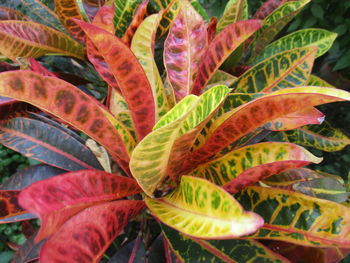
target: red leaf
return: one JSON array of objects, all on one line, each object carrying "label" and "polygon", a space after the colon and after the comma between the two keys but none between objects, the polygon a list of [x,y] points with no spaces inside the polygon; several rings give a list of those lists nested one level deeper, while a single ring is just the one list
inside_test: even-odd
[{"label": "red leaf", "polygon": [[103,255],[105,251],[132,217],[136,216],[144,206],[143,201],[129,200],[122,200],[94,206],[86,209],[69,220],[44,244],[40,254],[40,262],[57,262],[74,263],[78,262],[97,263]]},{"label": "red leaf", "polygon": [[29,58],[29,63],[32,71],[42,74],[44,76],[55,77],[57,76],[53,73],[49,71],[43,66],[33,58]]},{"label": "red leaf", "polygon": [[277,8],[282,4],[291,0],[267,0],[267,1],[263,3],[263,4],[256,12],[253,17],[254,19],[258,19],[263,20]]},{"label": "red leaf", "polygon": [[207,33],[208,39],[208,43],[212,43],[211,42],[215,37],[217,24],[218,20],[217,17],[212,17],[207,27]]},{"label": "red leaf", "polygon": [[31,222],[29,221],[24,221],[22,224],[21,229],[22,227],[22,232],[26,238],[28,238],[34,234],[35,232],[35,230]]}]

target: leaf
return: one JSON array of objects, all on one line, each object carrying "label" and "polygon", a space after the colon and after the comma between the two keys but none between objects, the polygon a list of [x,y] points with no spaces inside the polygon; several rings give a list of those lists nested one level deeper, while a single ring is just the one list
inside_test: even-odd
[{"label": "leaf", "polygon": [[275,37],[294,17],[299,14],[299,13],[306,4],[310,2],[310,0],[300,0],[298,1],[288,1],[280,6],[264,19],[262,28],[255,34],[255,39],[252,44],[253,48],[251,59],[252,61]]},{"label": "leaf", "polygon": [[206,28],[202,18],[189,3],[185,4],[186,2],[184,1],[180,10],[169,31],[168,37],[165,41],[164,50],[164,61],[167,75],[174,90],[177,101],[188,95],[195,79],[200,61],[206,50],[208,45]]},{"label": "leaf", "polygon": [[115,32],[117,37],[122,37],[127,29],[138,7],[142,2],[142,0],[115,0],[114,2],[115,10],[114,19],[113,19],[116,32]]},{"label": "leaf", "polygon": [[208,43],[209,43],[214,39],[216,32],[217,24],[218,20],[217,17],[211,17],[210,21],[207,27],[207,29]]},{"label": "leaf", "polygon": [[204,20],[209,20],[209,18],[208,14],[207,14],[205,9],[202,7],[201,3],[197,0],[190,0],[190,2],[193,8],[201,15]]},{"label": "leaf", "polygon": [[132,150],[133,142],[128,138],[128,133],[121,124],[115,128],[107,117],[105,117],[105,110],[101,108],[100,103],[70,84],[57,78],[46,77],[30,71],[11,71],[9,72],[4,72],[0,74],[0,95],[7,96],[12,98],[30,103],[46,111],[70,124],[77,129],[82,131],[105,147],[114,158],[120,166],[127,170],[129,158],[128,150]]},{"label": "leaf", "polygon": [[203,179],[189,176],[182,176],[180,185],[172,192],[166,196],[158,199],[153,199],[146,197],[145,201],[152,214],[164,223],[182,233],[194,237],[205,239],[224,239],[240,237],[240,236],[255,232],[263,223],[262,219],[258,215],[244,211],[236,200],[221,188]]},{"label": "leaf", "polygon": [[217,32],[221,32],[224,29],[229,25],[237,22],[243,20],[244,0],[229,0],[226,5],[225,8],[223,15],[219,21],[218,20],[217,28]]},{"label": "leaf", "polygon": [[162,10],[164,10],[162,14],[162,18],[160,22],[157,34],[157,39],[160,39],[169,29],[173,22],[177,16],[181,6],[179,2],[179,0],[172,0],[165,5],[163,7],[163,4],[161,0],[155,0],[154,2],[158,3]]},{"label": "leaf", "polygon": [[287,190],[254,186],[255,187],[247,187],[236,196],[237,200],[242,204],[245,209],[257,213],[263,217],[265,224],[255,234],[250,236],[250,238],[280,240],[305,246],[320,247],[333,247],[335,246],[347,248],[350,246],[349,238],[350,234],[349,228],[350,214],[350,209],[342,205],[329,201],[312,197]]},{"label": "leaf", "polygon": [[151,131],[155,121],[155,105],[151,86],[142,67],[128,47],[119,39],[110,33],[93,25],[80,21],[76,21],[83,29],[100,54],[105,60],[117,81],[119,87],[127,103],[132,116],[137,133],[140,140]]},{"label": "leaf", "polygon": [[121,38],[121,39],[126,45],[130,46],[132,40],[135,33],[137,29],[143,21],[147,14],[147,9],[149,1],[150,0],[145,0],[147,1],[144,1],[140,4],[135,12],[135,14],[130,24],[126,30],[124,35]]},{"label": "leaf", "polygon": [[318,86],[322,87],[335,88],[335,87],[324,80],[314,75],[310,75],[310,77],[307,85],[310,86]]},{"label": "leaf", "polygon": [[40,230],[36,238],[37,242],[51,235],[67,220],[85,208],[101,202],[122,198],[131,195],[139,193],[141,191],[134,179],[115,174],[107,173],[95,170],[82,170],[82,171],[66,173],[62,175],[54,177],[41,181],[35,183],[21,191],[19,198],[21,206],[33,213],[38,215],[42,221]]},{"label": "leaf", "polygon": [[153,14],[155,15],[148,16],[139,26],[133,38],[131,45],[131,50],[134,54],[138,60],[144,71],[151,86],[153,95],[156,114],[156,120],[159,120],[170,108],[168,104],[162,80],[155,61],[154,58],[154,52],[155,38],[161,15],[157,14]]},{"label": "leaf", "polygon": [[253,17],[256,19],[260,19],[262,20],[266,18],[269,15],[277,8],[282,4],[288,1],[289,0],[268,0],[264,2],[256,12]]},{"label": "leaf", "polygon": [[18,200],[18,196],[20,192],[21,191],[4,190],[0,190],[0,219],[4,219],[15,216],[27,213],[27,211],[23,210],[20,205],[19,207]]},{"label": "leaf", "polygon": [[207,262],[226,263],[245,263],[260,262],[281,263],[283,262],[288,263],[289,261],[280,256],[258,242],[251,240],[234,239],[226,240],[203,240],[192,237],[189,237],[165,225],[162,225],[162,230],[168,242],[171,246],[171,248],[177,256],[182,262],[190,263],[194,262],[201,263]]},{"label": "leaf", "polygon": [[60,174],[65,173],[65,171],[54,167],[43,164],[39,164],[24,168],[14,174],[0,186],[0,190],[21,190],[35,182],[43,180]]},{"label": "leaf", "polygon": [[293,130],[284,132],[281,137],[282,140],[299,144],[305,146],[312,147],[320,150],[329,152],[340,151],[346,146],[350,144],[350,140],[341,130],[334,128],[327,122],[324,122],[320,125],[312,125],[304,126],[298,129]]},{"label": "leaf", "polygon": [[42,74],[44,76],[48,76],[55,77],[56,75],[48,70],[38,62],[34,59],[32,58],[28,58],[28,63],[31,70],[38,73]]},{"label": "leaf", "polygon": [[62,53],[66,55],[84,60],[84,50],[81,45],[66,35],[48,27],[34,22],[9,20],[7,21],[0,21],[0,53],[1,53],[15,62],[17,57],[31,57],[36,58],[48,54]]},{"label": "leaf", "polygon": [[83,20],[84,18],[80,11],[80,9],[78,5],[77,0],[54,0],[55,6],[55,11],[60,20],[69,33],[76,39],[83,43],[85,42],[85,35],[83,31],[80,27],[80,26],[74,23],[73,19],[76,19]]},{"label": "leaf", "polygon": [[114,9],[114,5],[109,6],[107,5],[100,7],[93,20],[93,24],[111,33],[113,33],[115,32],[115,28],[113,23]]},{"label": "leaf", "polygon": [[[82,4],[84,11],[88,17],[90,22],[91,21],[92,21],[99,10],[104,6],[106,2],[105,0],[77,0],[78,2],[82,1]],[[81,11],[81,8],[80,9]]]},{"label": "leaf", "polygon": [[26,241],[20,248],[16,253],[13,258],[12,263],[16,263],[31,262],[34,260],[39,258],[39,253],[42,246],[45,242],[44,240],[38,243],[35,243],[34,240],[36,234],[34,234],[30,237]]},{"label": "leaf", "polygon": [[58,261],[63,259],[67,263],[71,263],[83,260],[86,262],[97,263],[109,246],[131,218],[137,215],[144,206],[143,201],[131,200],[123,200],[97,205],[86,209],[75,216],[65,223],[44,245],[41,250],[40,257],[40,262]]},{"label": "leaf", "polygon": [[306,85],[312,70],[317,50],[315,47],[308,47],[306,48],[300,48],[292,50],[288,50],[275,55],[259,63],[247,71],[236,80],[230,88],[234,89],[235,93],[245,93],[268,92],[286,88],[295,87]]},{"label": "leaf", "polygon": [[0,219],[0,224],[5,224],[17,222],[30,220],[35,219],[37,219],[37,216],[33,214],[25,212],[24,213],[13,216],[11,216],[4,218]]},{"label": "leaf", "polygon": [[130,242],[124,246],[119,249],[110,259],[107,263],[122,263],[126,262],[131,263],[145,262],[146,258],[146,253],[147,251],[141,239],[141,235],[138,235],[136,239]]},{"label": "leaf", "polygon": [[242,21],[228,26],[215,37],[209,45],[208,49],[202,58],[199,66],[198,73],[195,80],[191,93],[196,95],[200,94],[202,90],[206,85],[214,73],[231,53],[242,43],[257,30],[260,28],[260,22],[256,20],[250,20],[246,21]]},{"label": "leaf", "polygon": [[191,175],[204,178],[220,186],[224,186],[227,191],[234,193],[248,185],[251,185],[261,180],[274,174],[277,174],[291,168],[296,168],[310,164],[311,162],[315,163],[319,163],[322,159],[314,156],[309,152],[303,148],[294,144],[270,142],[264,142],[243,147],[233,151],[227,154],[222,157],[206,163],[199,165],[196,169],[191,172]]},{"label": "leaf", "polygon": [[210,86],[215,85],[219,85],[219,83],[222,85],[230,86],[237,78],[234,76],[226,72],[221,70],[217,70],[213,75],[209,81],[208,84]]},{"label": "leaf", "polygon": [[305,105],[312,106],[338,101],[350,100],[350,93],[340,90],[328,88],[314,87],[303,87],[297,88],[283,89],[261,97],[242,105],[227,113],[218,118],[210,128],[208,138],[205,144],[201,147],[192,152],[191,156],[184,166],[193,167],[201,163],[214,154],[250,132],[272,120],[286,115],[299,110]]},{"label": "leaf", "polygon": [[256,64],[276,54],[284,51],[298,48],[315,46],[318,48],[317,51],[316,58],[322,55],[328,51],[331,47],[333,43],[337,36],[337,34],[326,30],[320,29],[304,29],[292,33],[277,40],[266,47],[262,51],[252,64]]},{"label": "leaf", "polygon": [[68,134],[54,127],[39,121],[26,118],[15,118],[0,125],[0,142],[7,147],[19,152],[25,156],[39,161],[68,171],[72,171],[86,169],[103,169],[96,158],[86,146],[77,141]]},{"label": "leaf", "polygon": [[31,20],[27,17],[22,13],[21,12],[14,9],[4,7],[0,6],[0,19],[1,21],[6,20],[21,20],[26,21]]}]

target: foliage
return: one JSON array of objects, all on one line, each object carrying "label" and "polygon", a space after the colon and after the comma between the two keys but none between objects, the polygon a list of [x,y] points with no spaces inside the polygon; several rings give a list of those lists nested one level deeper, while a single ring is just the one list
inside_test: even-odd
[{"label": "foliage", "polygon": [[[288,247],[298,255],[311,254],[322,255],[308,262],[327,262],[331,256],[339,262],[350,249],[350,213],[347,184],[338,176],[315,171],[303,167],[323,161],[300,145],[327,151],[336,151],[350,144],[350,139],[341,131],[324,122],[325,115],[315,107],[326,103],[350,101],[350,93],[333,87],[312,74],[315,58],[330,50],[336,34],[320,29],[299,31],[272,42],[281,30],[308,4],[309,0],[294,1],[268,0],[253,16],[244,0],[228,1],[220,20],[210,19],[198,0],[106,1],[55,1],[56,14],[37,0],[21,0],[3,9],[0,33],[3,37],[0,51],[5,57],[1,64],[0,83],[0,143],[40,162],[14,174],[0,186],[0,223],[22,222],[22,228],[30,219],[39,218],[41,222],[40,230],[30,235],[25,244],[17,249],[13,262],[43,261],[48,262],[98,262],[102,259],[126,258],[130,262],[139,262],[142,258],[154,262],[209,262],[289,262],[295,260],[287,250],[278,251],[278,247]],[[47,55],[66,56],[67,67],[75,70],[68,75],[54,63],[59,58],[47,59]],[[26,9],[26,15],[18,13],[20,7]],[[41,8],[29,10],[24,8],[34,5]],[[48,18],[43,21],[37,19],[45,14]],[[157,56],[164,60],[162,65]]]}]

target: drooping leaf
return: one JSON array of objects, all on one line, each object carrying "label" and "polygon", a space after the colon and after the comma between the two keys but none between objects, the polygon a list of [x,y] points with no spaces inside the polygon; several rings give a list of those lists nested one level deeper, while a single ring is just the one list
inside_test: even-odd
[{"label": "drooping leaf", "polygon": [[340,204],[326,200],[316,198],[287,190],[254,186],[246,188],[236,195],[237,199],[246,210],[252,211],[260,215],[264,218],[264,226],[255,233],[249,237],[251,238],[268,239],[284,241],[306,246],[321,246],[325,247],[336,246],[350,248],[349,236],[350,236],[349,224],[350,218],[350,209]]},{"label": "drooping leaf", "polygon": [[203,179],[189,176],[182,176],[180,185],[172,192],[166,196],[158,199],[153,199],[146,197],[145,201],[152,214],[164,223],[181,232],[187,235],[203,239],[224,239],[240,237],[240,236],[255,232],[263,223],[262,219],[258,215],[244,211],[236,200],[221,188]]},{"label": "drooping leaf", "polygon": [[322,159],[316,157],[302,147],[293,144],[269,142],[262,142],[264,143],[255,144],[243,147],[233,151],[222,157],[206,163],[199,165],[195,170],[191,172],[191,175],[204,178],[220,186],[224,186],[225,189],[232,193],[236,192],[248,185],[251,185],[271,175],[280,173],[288,169],[301,167],[312,163],[319,163]]},{"label": "drooping leaf", "polygon": [[0,21],[0,53],[1,53],[15,62],[17,57],[31,57],[36,58],[48,54],[53,54],[60,53],[84,60],[84,50],[82,46],[67,35],[46,26],[34,22],[26,21],[20,21],[8,20],[6,21]]},{"label": "drooping leaf", "polygon": [[256,12],[253,17],[257,19],[261,19],[262,20],[266,18],[269,15],[278,7],[282,4],[288,1],[289,0],[268,0],[264,2]]},{"label": "drooping leaf", "polygon": [[100,202],[118,199],[131,195],[139,193],[141,190],[138,186],[135,180],[119,175],[93,170],[83,170],[81,171],[68,173],[37,182],[22,190],[19,198],[21,206],[26,208],[29,211],[38,215],[42,221],[41,228],[36,238],[36,241],[42,240],[55,232],[65,221],[84,209]]},{"label": "drooping leaf", "polygon": [[31,262],[34,260],[39,258],[39,253],[42,246],[45,242],[45,240],[40,241],[42,242],[37,243],[33,242],[36,235],[36,233],[29,237],[16,253],[13,258],[12,263],[18,263]]},{"label": "drooping leaf", "polygon": [[142,0],[115,0],[114,2],[115,10],[114,19],[114,24],[116,31],[116,35],[120,38],[123,36],[127,29],[138,7],[142,2]]},{"label": "drooping leaf", "polygon": [[292,50],[288,50],[270,57],[270,58],[259,63],[247,71],[236,80],[230,87],[237,93],[245,93],[268,92],[274,91],[279,89],[302,86],[307,84],[314,62],[317,49],[314,47],[309,47],[305,48],[300,48]]},{"label": "drooping leaf", "polygon": [[258,98],[240,106],[220,116],[212,125],[209,130],[210,135],[203,146],[193,151],[185,166],[194,167],[235,141],[241,138],[248,133],[253,131],[257,128],[272,120],[286,115],[299,110],[306,105],[313,106],[338,101],[350,100],[350,93],[342,90],[337,90],[329,88],[313,87],[301,87],[297,88],[283,89]]},{"label": "drooping leaf", "polygon": [[98,263],[105,251],[114,240],[131,218],[137,215],[144,206],[143,201],[131,200],[123,200],[97,205],[86,209],[73,217],[62,226],[43,246],[40,253],[40,262],[61,261],[63,258],[65,263],[74,263],[78,260],[84,260],[84,262]]},{"label": "drooping leaf", "polygon": [[155,105],[151,86],[143,69],[137,59],[127,46],[120,40],[112,34],[93,25],[85,23],[81,21],[76,21],[83,29],[100,54],[105,60],[117,81],[118,85],[121,90],[122,94],[126,101],[130,110],[139,139],[141,139],[151,131],[155,121]]},{"label": "drooping leaf", "polygon": [[0,95],[7,96],[12,98],[30,103],[48,112],[61,119],[82,131],[105,147],[110,153],[121,167],[128,170],[129,155],[128,151],[131,151],[134,142],[130,139],[129,134],[123,125],[119,124],[116,128],[107,117],[105,117],[106,112],[97,101],[70,84],[57,78],[46,77],[30,71],[11,71],[9,72],[4,72],[0,74]]},{"label": "drooping leaf", "polygon": [[26,21],[30,20],[29,18],[24,15],[24,14],[17,10],[0,6],[0,20],[21,20]]},{"label": "drooping leaf", "polygon": [[350,144],[350,140],[341,130],[334,128],[327,122],[324,122],[320,125],[309,125],[290,131],[286,131],[278,135],[276,135],[278,139],[298,144],[305,146],[312,147],[320,150],[329,152],[338,151],[342,149],[346,146]]},{"label": "drooping leaf", "polygon": [[335,87],[324,80],[314,75],[310,75],[310,77],[307,85],[310,86],[317,86],[324,87],[335,88]]},{"label": "drooping leaf", "polygon": [[0,189],[3,190],[21,190],[35,182],[55,176],[60,174],[65,173],[65,171],[54,167],[43,164],[39,164],[37,165],[29,166],[29,167],[22,169],[13,175],[1,185],[0,184]]},{"label": "drooping leaf", "polygon": [[219,32],[226,28],[229,24],[235,23],[242,20],[243,16],[244,4],[244,0],[229,0],[226,5],[225,8],[223,15],[219,21],[218,20],[217,28],[217,32]]},{"label": "drooping leaf", "polygon": [[147,9],[149,1],[150,0],[146,0],[141,3],[135,12],[135,14],[130,24],[126,30],[124,35],[121,38],[121,39],[126,45],[130,46],[132,39],[137,29],[144,19],[147,14]]},{"label": "drooping leaf", "polygon": [[54,0],[55,6],[55,11],[60,20],[69,33],[76,39],[83,43],[85,42],[85,35],[82,29],[75,23],[74,23],[73,19],[84,20],[84,18],[80,10],[77,0]]},{"label": "drooping leaf", "polygon": [[191,93],[196,95],[200,94],[214,73],[231,53],[242,43],[248,38],[257,30],[260,28],[260,22],[257,20],[250,20],[246,21],[242,21],[228,26],[215,37],[209,45],[208,49],[202,58],[199,66],[198,73],[195,80]]},{"label": "drooping leaf", "polygon": [[322,55],[328,51],[332,45],[334,41],[338,34],[325,30],[321,29],[304,29],[292,33],[279,39],[265,47],[260,54],[254,61],[252,64],[256,64],[278,53],[288,50],[305,47],[315,46],[318,48],[317,51],[316,58]]},{"label": "drooping leaf", "polygon": [[131,46],[131,50],[134,54],[138,60],[144,70],[152,89],[156,114],[156,121],[160,119],[170,108],[166,96],[161,77],[154,59],[154,51],[155,39],[157,30],[161,16],[157,13],[146,18],[139,26],[132,40]]},{"label": "drooping leaf", "polygon": [[5,190],[0,190],[0,219],[4,219],[27,213],[27,211],[23,210],[21,206],[19,206],[18,201],[18,196],[20,192],[21,191]]},{"label": "drooping leaf", "polygon": [[195,79],[200,61],[206,50],[208,44],[206,27],[202,18],[189,3],[184,1],[180,10],[169,31],[168,37],[165,42],[164,51],[164,62],[168,77],[175,93],[176,99],[180,100],[184,97],[189,94]]}]

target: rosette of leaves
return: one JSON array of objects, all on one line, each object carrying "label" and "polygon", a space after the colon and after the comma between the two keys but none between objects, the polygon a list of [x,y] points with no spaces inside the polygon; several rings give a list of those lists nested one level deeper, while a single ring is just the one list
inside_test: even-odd
[{"label": "rosette of leaves", "polygon": [[[257,15],[260,19],[248,20],[246,1],[229,1],[221,19],[210,21],[197,1],[115,1],[113,5],[96,6],[96,1],[77,2],[56,0],[57,17],[73,37],[33,22],[10,20],[1,22],[3,38],[0,52],[26,70],[5,70],[0,75],[0,95],[7,97],[1,107],[7,110],[0,127],[0,140],[2,144],[42,163],[15,174],[1,186],[1,222],[6,223],[41,218],[41,228],[15,253],[14,262],[26,262],[36,260],[43,262],[99,262],[101,258],[134,262],[150,261],[175,262],[289,262],[290,254],[275,249],[283,244],[299,253],[301,244],[308,254],[343,257],[350,246],[350,211],[345,202],[348,198],[344,183],[339,177],[310,170],[302,167],[322,161],[300,145],[304,145],[330,151],[337,150],[349,144],[349,140],[342,132],[322,123],[324,115],[314,107],[325,103],[350,100],[350,93],[333,87],[311,74],[314,59],[329,49],[336,35],[324,30],[308,30],[297,32],[272,42],[274,37],[309,1],[267,2]],[[100,101],[91,95],[91,84],[79,88],[50,71],[33,59],[55,51],[79,59],[88,59],[108,86],[107,97]],[[166,33],[163,51],[164,70],[156,63],[154,48]],[[280,134],[283,141],[270,141],[265,138],[271,131]],[[243,74],[235,76],[219,69],[224,64]],[[98,13],[87,12],[88,4],[95,5]],[[29,26],[31,32],[13,30]],[[148,14],[147,8],[151,3],[154,11]],[[16,12],[6,8],[9,14]],[[107,251],[113,243],[114,249]]]}]

